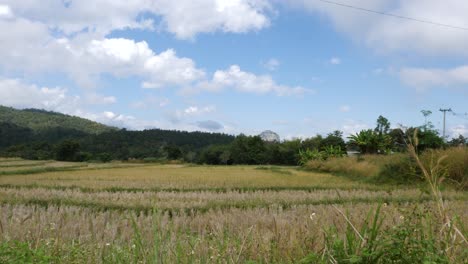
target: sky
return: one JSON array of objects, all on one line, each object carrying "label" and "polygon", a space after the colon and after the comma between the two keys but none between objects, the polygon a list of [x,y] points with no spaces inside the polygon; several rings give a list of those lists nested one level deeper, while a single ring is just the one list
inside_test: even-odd
[{"label": "sky", "polygon": [[308,137],[340,130],[349,135],[368,128],[373,128],[379,115],[387,116],[393,127],[422,125],[425,119],[420,110],[432,110],[429,120],[441,131],[443,116],[439,108],[450,108],[454,111],[447,114],[447,133],[451,136],[468,135],[468,0],[337,0],[331,2],[453,26],[444,26],[376,14],[319,0],[23,0],[0,0],[0,104],[17,108],[39,108],[78,116],[115,126],[135,130],[156,128],[255,135],[265,130],[273,130],[283,138]]}]

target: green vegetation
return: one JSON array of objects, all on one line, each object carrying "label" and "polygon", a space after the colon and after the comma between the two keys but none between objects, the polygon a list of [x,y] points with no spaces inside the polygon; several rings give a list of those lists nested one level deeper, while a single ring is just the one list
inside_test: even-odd
[{"label": "green vegetation", "polygon": [[[365,155],[354,157],[346,157],[323,160],[324,159],[311,159],[304,164],[304,168],[317,171],[328,172],[349,177],[363,181],[371,182],[401,184],[412,184],[419,183],[424,179],[421,171],[414,159],[405,154],[401,154],[383,155]],[[465,189],[468,187],[468,147],[453,147],[453,148],[434,150],[430,149],[421,153],[421,160],[425,166],[432,166],[440,160],[440,164],[443,170],[443,174],[447,184],[455,186],[456,188]]]},{"label": "green vegetation", "polygon": [[46,110],[30,109],[18,110],[13,108],[0,106],[0,123],[6,123],[13,124],[22,129],[30,129],[34,131],[53,131],[58,128],[62,129],[64,131],[69,131],[73,130],[83,132],[89,134],[98,134],[115,130],[117,129],[115,128],[107,126],[85,119],[74,116],[71,116],[55,112],[45,111]]},{"label": "green vegetation", "polygon": [[21,157],[26,159],[43,160],[54,159],[66,161],[87,161],[91,160],[106,162],[113,160],[121,160],[153,158],[160,160],[184,159],[193,162],[202,149],[212,145],[223,145],[231,143],[235,137],[229,135],[213,133],[174,131],[156,129],[140,131],[128,131],[124,129],[119,130],[89,120],[57,113],[34,109],[18,110],[11,108],[0,106],[0,156],[11,157]]}]

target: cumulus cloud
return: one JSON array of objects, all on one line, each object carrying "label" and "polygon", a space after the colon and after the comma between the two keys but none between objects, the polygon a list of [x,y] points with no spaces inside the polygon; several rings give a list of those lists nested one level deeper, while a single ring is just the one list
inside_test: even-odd
[{"label": "cumulus cloud", "polygon": [[80,99],[78,96],[69,96],[66,89],[59,88],[37,87],[39,86],[24,83],[20,80],[16,79],[10,79],[0,78],[0,94],[2,95],[0,98],[0,104],[20,108],[36,108],[64,112],[69,112],[76,108]]},{"label": "cumulus cloud", "polygon": [[109,74],[119,77],[138,76],[144,79],[143,88],[156,88],[168,85],[185,85],[204,77],[205,73],[202,69],[197,68],[194,61],[188,58],[179,58],[174,50],[169,49],[158,54],[151,49],[145,41],[137,42],[133,40],[121,38],[106,38],[98,40],[94,39],[69,39],[65,38],[55,39],[47,35],[48,29],[40,24],[24,20],[3,22],[0,20],[0,31],[0,39],[5,41],[0,41],[0,56],[4,59],[0,60],[0,65],[6,69],[21,70],[28,72],[60,72],[69,75],[81,86],[93,86],[97,78],[102,74]]},{"label": "cumulus cloud", "polygon": [[468,84],[468,66],[461,66],[456,68],[450,69],[422,68],[404,68],[400,71],[399,75],[402,82],[409,86],[413,87],[417,89],[422,90],[429,88],[435,87],[462,86]]},{"label": "cumulus cloud", "polygon": [[[226,32],[241,33],[264,28],[270,24],[268,14],[271,7],[267,0],[181,0],[177,1],[167,0],[134,0],[130,1],[116,0],[90,0],[70,1],[56,0],[28,1],[6,0],[5,2],[20,16],[45,24],[49,27],[65,35],[70,35],[86,31],[104,36],[115,30],[132,29],[153,29],[158,27],[168,31],[183,39],[190,39],[200,33],[206,33],[219,31]],[[153,15],[161,19],[162,24],[156,25]]]},{"label": "cumulus cloud", "polygon": [[[260,29],[269,25],[267,13],[273,9],[268,0],[244,0],[226,1],[222,0],[176,1],[161,0],[113,1],[108,0],[79,1],[44,0],[46,1],[7,1],[0,9],[1,15],[15,16],[11,19],[0,19],[0,68],[10,72],[34,73],[61,73],[67,75],[81,87],[95,87],[102,75],[108,75],[120,78],[135,77],[141,79],[141,87],[149,89],[169,87],[186,88],[182,92],[197,90],[216,91],[232,88],[238,91],[262,94],[273,93],[280,95],[300,95],[311,91],[299,86],[294,87],[278,84],[268,75],[257,75],[242,70],[236,64],[225,70],[219,70],[215,72],[212,79],[207,79],[205,70],[198,67],[192,59],[177,56],[176,50],[170,49],[157,53],[149,47],[147,42],[121,38],[111,38],[106,36],[112,31],[122,29],[146,28],[148,21],[141,20],[147,12],[161,16],[166,28],[181,38],[191,38],[201,32],[243,32]],[[272,70],[279,66],[279,61],[272,59],[267,64]],[[106,98],[106,102],[112,103],[113,98]]]},{"label": "cumulus cloud", "polygon": [[270,25],[269,19],[266,13],[272,8],[267,0],[201,0],[197,1],[189,0],[181,0],[177,1],[167,0],[156,0],[154,6],[154,11],[162,15],[166,30],[175,34],[178,38],[185,39],[192,39],[197,33],[213,32],[218,31],[240,33],[251,31],[259,30]]},{"label": "cumulus cloud", "polygon": [[298,95],[303,95],[307,93],[313,93],[313,91],[299,86],[293,87],[277,84],[270,75],[256,75],[252,73],[243,71],[241,69],[238,65],[233,65],[226,70],[219,70],[214,73],[212,80],[200,83],[197,88],[208,91],[219,91],[228,88],[230,88],[240,92],[253,93],[259,94],[274,93],[279,96]]},{"label": "cumulus cloud", "polygon": [[194,117],[197,117],[208,114],[213,113],[216,111],[216,107],[212,105],[208,106],[200,107],[202,106],[195,106],[191,105],[193,106],[189,106],[182,110],[177,110],[166,113],[166,116],[169,121],[173,124],[178,124],[185,120],[193,120]]},{"label": "cumulus cloud", "polygon": [[[391,17],[373,14],[312,0],[288,0],[287,3],[296,7],[304,8],[314,13],[324,15],[333,23],[337,30],[346,34],[355,40],[362,42],[379,52],[388,53],[403,51],[413,51],[417,53],[438,56],[449,55],[459,57],[460,55],[468,56],[468,34],[459,30]],[[345,2],[347,4],[374,10],[425,20],[462,27],[468,27],[468,1],[448,0],[444,1],[434,0],[415,0],[411,1],[401,0],[354,0]]]}]

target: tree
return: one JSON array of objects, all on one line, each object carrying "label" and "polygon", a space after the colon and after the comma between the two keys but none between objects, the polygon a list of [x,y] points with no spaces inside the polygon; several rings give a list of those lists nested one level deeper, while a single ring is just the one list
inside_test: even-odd
[{"label": "tree", "polygon": [[[426,149],[435,149],[443,147],[445,144],[443,139],[436,130],[433,130],[429,129],[425,131],[418,131],[417,135],[419,143],[417,147],[418,151],[422,151]],[[406,130],[406,136],[407,138],[411,138],[414,134],[415,129],[419,129],[420,128],[411,127]]]},{"label": "tree", "polygon": [[164,149],[167,154],[167,159],[171,160],[175,160],[180,159],[183,155],[182,151],[181,150],[178,146],[172,145],[168,145],[164,147]]},{"label": "tree", "polygon": [[426,119],[432,114],[432,111],[428,110],[421,110],[421,112],[423,115],[425,119],[425,120],[423,127],[425,132],[428,129],[433,129],[434,126],[433,126],[431,122]]},{"label": "tree", "polygon": [[80,144],[76,141],[72,140],[65,140],[56,147],[56,159],[60,161],[77,161],[80,148]]},{"label": "tree", "polygon": [[306,139],[302,141],[302,149],[319,150],[320,148],[323,144],[323,137],[320,135],[316,135],[316,136],[309,138]]},{"label": "tree", "polygon": [[387,118],[386,118],[381,115],[380,115],[377,120],[377,125],[374,131],[380,135],[384,135],[388,134],[390,127],[390,123]]},{"label": "tree", "polygon": [[463,136],[464,135],[459,135],[459,137],[458,138],[454,138],[450,141],[447,143],[451,146],[466,146],[468,143],[468,139]]},{"label": "tree", "polygon": [[322,140],[320,150],[325,150],[326,148],[333,147],[337,148],[338,146],[341,150],[345,150],[346,148],[346,144],[342,137],[343,136],[343,132],[337,130],[331,133],[330,133]]},{"label": "tree", "polygon": [[350,139],[349,144],[353,145],[358,146],[362,154],[370,154],[377,153],[378,149],[378,136],[375,131],[374,131],[370,129],[367,130],[363,130],[358,133],[355,134],[348,137]]}]

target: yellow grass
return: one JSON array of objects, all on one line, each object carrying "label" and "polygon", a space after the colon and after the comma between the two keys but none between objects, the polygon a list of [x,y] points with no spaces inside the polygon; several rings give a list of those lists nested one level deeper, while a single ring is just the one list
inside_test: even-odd
[{"label": "yellow grass", "polygon": [[[195,166],[178,164],[168,165],[114,163],[104,164],[80,164],[49,161],[42,165],[21,167],[3,167],[0,171],[37,167],[75,168],[71,170],[30,174],[0,175],[0,242],[25,241],[33,248],[43,245],[48,249],[48,253],[60,255],[70,263],[115,263],[107,258],[116,252],[134,252],[137,233],[141,235],[140,241],[146,241],[145,252],[151,252],[157,244],[164,256],[165,263],[244,263],[250,259],[260,263],[295,263],[309,253],[323,248],[324,230],[332,225],[342,232],[346,227],[346,221],[331,205],[335,205],[346,214],[353,223],[360,225],[371,208],[383,202],[382,214],[385,218],[384,227],[390,227],[402,222],[401,216],[410,214],[416,210],[433,211],[436,207],[427,194],[418,189],[371,185],[353,181],[348,178],[301,170],[295,167],[221,166]],[[448,207],[466,223],[468,219],[467,192],[448,190],[444,192]],[[29,164],[29,162],[15,160],[1,163]],[[83,255],[75,256],[72,249],[78,248]],[[370,169],[363,165],[362,170]],[[108,253],[111,247],[114,253]]]},{"label": "yellow grass", "polygon": [[287,168],[279,172],[270,170],[258,169],[254,166],[236,166],[232,167],[210,166],[159,165],[128,168],[116,168],[93,170],[85,168],[77,170],[64,172],[51,172],[29,175],[8,175],[0,177],[0,184],[28,185],[32,184],[52,186],[79,186],[93,188],[120,187],[133,188],[175,188],[179,189],[208,188],[231,188],[254,187],[311,187],[344,188],[373,188],[373,186],[359,184],[348,179],[333,176],[326,173],[317,173],[298,170],[294,168]]}]

